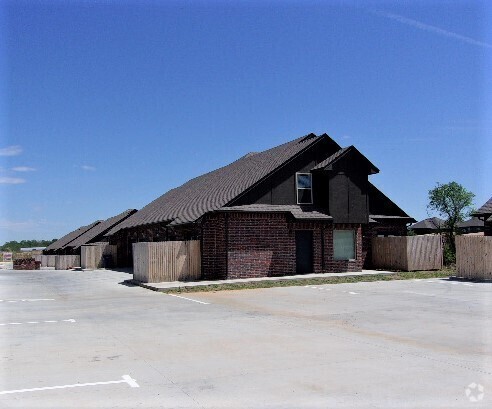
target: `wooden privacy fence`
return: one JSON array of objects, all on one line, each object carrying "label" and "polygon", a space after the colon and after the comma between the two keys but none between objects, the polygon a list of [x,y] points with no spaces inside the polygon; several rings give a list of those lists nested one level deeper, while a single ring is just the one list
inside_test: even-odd
[{"label": "wooden privacy fence", "polygon": [[80,256],[78,255],[56,255],[55,258],[55,269],[58,270],[65,270],[74,267],[80,267]]},{"label": "wooden privacy fence", "polygon": [[133,243],[133,279],[143,282],[162,282],[192,280],[197,280],[201,278],[201,264],[200,241],[195,240],[193,241],[144,242],[142,243]]},{"label": "wooden privacy fence", "polygon": [[492,279],[492,236],[456,236],[456,272],[458,276],[466,278],[477,279]]},{"label": "wooden privacy fence", "polygon": [[426,270],[437,270],[442,268],[443,264],[443,252],[442,239],[440,235],[421,235],[419,236],[385,237],[377,237],[372,239],[372,263],[374,268],[381,268],[407,271]]},{"label": "wooden privacy fence", "polygon": [[85,245],[81,246],[81,267],[84,269],[93,269],[104,268],[108,267],[106,264],[105,259],[108,260],[107,256],[111,258],[113,265],[117,262],[117,246],[108,244],[95,244],[93,245]]},{"label": "wooden privacy fence", "polygon": [[41,267],[55,267],[55,255],[42,255],[41,258]]}]

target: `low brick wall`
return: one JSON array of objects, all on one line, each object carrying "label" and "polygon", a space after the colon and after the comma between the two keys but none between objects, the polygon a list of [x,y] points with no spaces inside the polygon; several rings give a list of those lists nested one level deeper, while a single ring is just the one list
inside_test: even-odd
[{"label": "low brick wall", "polygon": [[41,263],[34,260],[36,259],[32,258],[25,258],[23,259],[17,259],[13,261],[13,269],[16,270],[39,270],[40,268]]}]

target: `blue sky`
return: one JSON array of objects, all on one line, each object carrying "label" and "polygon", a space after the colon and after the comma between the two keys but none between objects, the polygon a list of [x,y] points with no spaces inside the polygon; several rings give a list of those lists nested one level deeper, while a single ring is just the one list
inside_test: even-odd
[{"label": "blue sky", "polygon": [[139,208],[191,178],[231,162],[248,152],[267,149],[311,132],[329,134],[343,146],[354,145],[382,170],[370,180],[417,220],[427,217],[427,192],[437,184],[455,180],[476,194],[475,206],[479,206],[492,196],[492,85],[492,7],[484,1],[441,2],[257,1],[218,2],[210,1],[0,1],[0,237],[0,241],[55,238],[95,220],[107,218],[129,208]]}]

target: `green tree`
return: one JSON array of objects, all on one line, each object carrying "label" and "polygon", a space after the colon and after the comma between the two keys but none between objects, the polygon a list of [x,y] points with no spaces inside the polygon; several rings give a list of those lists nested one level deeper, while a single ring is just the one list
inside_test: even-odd
[{"label": "green tree", "polygon": [[0,251],[19,252],[20,248],[31,247],[45,247],[57,240],[56,238],[51,240],[21,240],[20,242],[16,241],[10,241],[6,243],[0,247]]},{"label": "green tree", "polygon": [[469,216],[472,209],[474,194],[468,191],[455,181],[445,184],[441,184],[437,183],[437,186],[429,191],[429,201],[428,208],[437,212],[440,216],[444,218],[448,232],[447,248],[445,248],[445,261],[452,262],[455,258],[455,245],[454,236],[456,232],[456,227],[457,223],[462,221]]}]

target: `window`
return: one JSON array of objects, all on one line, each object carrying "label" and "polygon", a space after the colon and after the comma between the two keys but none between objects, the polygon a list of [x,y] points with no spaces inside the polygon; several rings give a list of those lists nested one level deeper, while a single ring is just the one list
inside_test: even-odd
[{"label": "window", "polygon": [[355,249],[355,231],[351,230],[334,230],[334,260],[353,260],[356,258]]},{"label": "window", "polygon": [[313,204],[312,191],[312,174],[308,173],[296,173],[296,178],[297,200],[297,204]]}]

